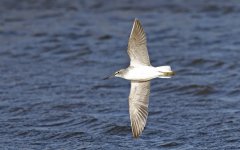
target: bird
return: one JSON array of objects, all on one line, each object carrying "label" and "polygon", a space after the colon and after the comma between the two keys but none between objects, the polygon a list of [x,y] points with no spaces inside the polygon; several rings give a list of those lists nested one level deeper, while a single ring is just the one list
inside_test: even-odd
[{"label": "bird", "polygon": [[128,47],[127,52],[130,58],[130,63],[129,67],[125,69],[121,69],[117,71],[112,75],[104,79],[108,79],[113,77],[117,77],[125,79],[130,81],[131,85],[129,97],[129,110],[132,133],[134,138],[138,138],[142,133],[146,124],[148,115],[148,110],[150,90],[150,80],[157,78],[171,78],[175,73],[170,66],[165,66],[153,67],[150,62],[147,45],[146,35],[142,26],[139,20],[135,18],[128,42]]}]

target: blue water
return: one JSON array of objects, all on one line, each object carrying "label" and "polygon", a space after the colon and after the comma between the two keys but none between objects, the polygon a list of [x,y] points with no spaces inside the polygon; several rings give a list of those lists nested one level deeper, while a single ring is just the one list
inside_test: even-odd
[{"label": "blue water", "polygon": [[[240,149],[240,78],[239,74],[240,70],[240,2],[236,0],[202,1],[177,0],[159,1],[153,1],[123,0],[119,1],[89,0],[76,1],[60,0],[55,1],[51,0],[34,1],[30,0],[19,1],[15,0],[1,0],[0,11],[0,149],[13,150],[19,149],[28,150],[62,149],[66,150],[81,149],[147,149],[158,149],[201,150]],[[149,53],[153,66],[170,65],[177,74],[173,79],[156,79],[152,82],[147,126],[139,139],[132,139],[128,110],[129,82],[121,79],[101,80],[106,76],[119,69],[127,67],[129,63],[126,49],[129,35],[135,17],[139,18],[147,34]]]}]

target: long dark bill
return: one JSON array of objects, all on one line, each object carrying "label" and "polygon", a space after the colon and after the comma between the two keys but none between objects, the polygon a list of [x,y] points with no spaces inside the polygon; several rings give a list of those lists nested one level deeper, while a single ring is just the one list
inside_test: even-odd
[{"label": "long dark bill", "polygon": [[109,76],[102,79],[105,80],[115,77],[114,76],[114,75]]}]

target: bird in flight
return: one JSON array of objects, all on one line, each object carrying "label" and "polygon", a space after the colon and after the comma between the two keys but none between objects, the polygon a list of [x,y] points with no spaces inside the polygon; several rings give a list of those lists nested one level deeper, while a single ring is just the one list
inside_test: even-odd
[{"label": "bird in flight", "polygon": [[150,80],[156,78],[171,78],[175,73],[172,71],[170,66],[164,66],[154,67],[151,65],[148,53],[147,46],[146,36],[142,26],[139,20],[135,18],[133,25],[130,35],[128,43],[128,49],[127,51],[130,58],[130,64],[128,68],[117,71],[111,76],[106,78],[115,77],[119,77],[131,81],[131,86],[129,98],[129,111],[131,124],[132,132],[134,138],[138,138],[141,134],[146,124],[148,113],[148,109],[150,89]]}]

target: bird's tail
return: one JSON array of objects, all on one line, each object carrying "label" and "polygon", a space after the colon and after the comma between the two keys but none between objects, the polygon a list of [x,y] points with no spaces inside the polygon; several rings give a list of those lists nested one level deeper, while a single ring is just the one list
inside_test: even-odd
[{"label": "bird's tail", "polygon": [[160,73],[159,78],[171,78],[174,74],[175,76],[175,72],[171,70],[171,67],[169,66],[158,66],[160,67],[156,67],[157,71]]}]

